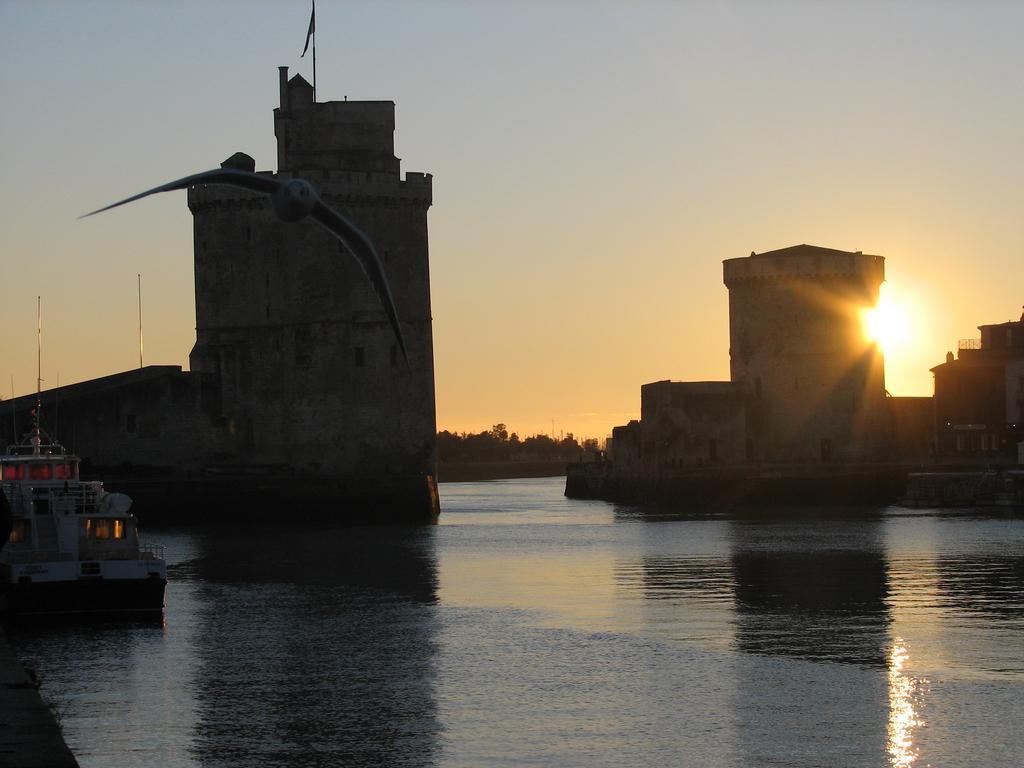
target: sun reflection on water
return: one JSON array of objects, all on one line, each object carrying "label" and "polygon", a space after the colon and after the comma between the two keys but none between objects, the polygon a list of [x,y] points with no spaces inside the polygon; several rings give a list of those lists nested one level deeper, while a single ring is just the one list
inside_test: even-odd
[{"label": "sun reflection on water", "polygon": [[914,707],[914,701],[918,686],[918,682],[902,670],[909,656],[905,643],[901,638],[896,638],[890,654],[888,672],[889,718],[887,733],[888,738],[887,749],[890,759],[890,764],[895,768],[907,768],[913,765],[918,756],[918,750],[914,745],[913,738],[915,729],[923,724]]}]

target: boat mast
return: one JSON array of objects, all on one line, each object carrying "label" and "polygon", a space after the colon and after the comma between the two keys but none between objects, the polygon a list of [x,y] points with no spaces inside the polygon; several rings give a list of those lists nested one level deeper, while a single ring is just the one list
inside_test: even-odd
[{"label": "boat mast", "polygon": [[40,429],[41,389],[41,296],[37,296],[37,395],[36,406],[32,413],[33,419],[31,442],[34,457],[40,455],[41,438]]},{"label": "boat mast", "polygon": [[138,273],[138,308],[139,330],[139,364],[140,370],[143,366],[143,336],[142,313],[141,277],[141,273]]}]

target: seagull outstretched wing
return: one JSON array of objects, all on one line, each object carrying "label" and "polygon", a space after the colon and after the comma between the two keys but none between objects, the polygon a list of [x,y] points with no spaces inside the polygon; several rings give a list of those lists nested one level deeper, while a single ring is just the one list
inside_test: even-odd
[{"label": "seagull outstretched wing", "polygon": [[280,186],[281,182],[269,177],[234,168],[220,168],[191,175],[154,188],[114,203],[78,217],[85,218],[158,193],[183,189],[200,184],[219,184],[231,186],[272,195]]},{"label": "seagull outstretched wing", "polygon": [[391,290],[378,254],[366,235],[345,218],[325,204],[322,200],[318,200],[309,215],[342,242],[360,265],[383,306],[397,338],[398,344],[407,365],[409,361]]}]

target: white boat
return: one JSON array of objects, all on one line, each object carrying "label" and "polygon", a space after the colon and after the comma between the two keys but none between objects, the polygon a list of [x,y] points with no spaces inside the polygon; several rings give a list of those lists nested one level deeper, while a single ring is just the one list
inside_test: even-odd
[{"label": "white boat", "polygon": [[123,494],[105,492],[101,482],[79,480],[79,458],[50,439],[39,427],[37,404],[32,430],[20,444],[11,445],[0,458],[0,487],[10,507],[10,535],[0,554],[0,603],[11,614],[162,613],[166,580],[166,564],[162,547],[140,543],[136,518],[130,513],[131,499]]}]

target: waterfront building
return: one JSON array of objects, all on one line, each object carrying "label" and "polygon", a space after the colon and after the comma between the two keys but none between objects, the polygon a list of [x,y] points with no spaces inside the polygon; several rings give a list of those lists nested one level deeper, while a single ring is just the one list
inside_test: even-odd
[{"label": "waterfront building", "polygon": [[1020,320],[979,326],[980,338],[960,340],[956,357],[949,351],[945,362],[931,369],[935,379],[935,427],[937,448],[940,456],[947,459],[992,461],[1013,460],[1018,451],[1018,443],[1024,440],[1024,313]]},{"label": "waterfront building", "polygon": [[641,418],[614,428],[610,463],[569,468],[566,491],[569,496],[603,498],[624,503],[682,505],[769,503],[892,503],[903,498],[911,503],[1003,503],[1019,495],[1019,481],[988,474],[926,473],[923,467],[953,468],[980,462],[989,467],[1024,461],[1024,319],[980,327],[981,339],[961,342],[959,355],[934,368],[935,397],[893,397],[886,391],[881,349],[866,338],[863,313],[877,303],[885,265],[881,256],[802,245],[723,261],[724,281],[729,290],[730,380],[717,382],[658,381],[641,386]]},{"label": "waterfront building", "polygon": [[310,180],[325,202],[361,227],[377,248],[393,291],[409,353],[407,367],[381,304],[360,268],[330,233],[308,221],[299,226],[281,225],[266,196],[217,185],[191,188],[188,200],[194,219],[197,341],[190,357],[190,369],[215,375],[220,384],[222,413],[234,423],[232,454],[256,464],[279,463],[334,475],[368,477],[432,475],[436,441],[427,230],[427,211],[431,203],[431,175],[401,172],[394,153],[395,103],[388,101],[314,102],[312,88],[300,75],[287,80],[287,68],[280,68],[280,107],[274,111],[278,174]]},{"label": "waterfront building", "polygon": [[744,463],[753,459],[753,437],[756,427],[751,423],[756,411],[756,403],[745,391],[743,385],[732,382],[676,382],[667,380],[642,385],[641,390],[641,419],[638,423],[644,464],[667,470],[726,464]]},{"label": "waterfront building", "polygon": [[754,456],[765,461],[863,461],[878,458],[882,449],[885,392],[883,359],[879,345],[866,341],[862,313],[876,305],[884,275],[884,257],[804,245],[724,261],[724,281],[729,290],[730,350],[730,379],[755,396],[759,411]]}]

